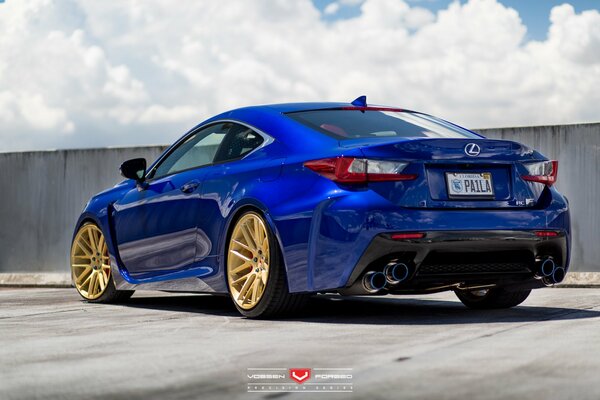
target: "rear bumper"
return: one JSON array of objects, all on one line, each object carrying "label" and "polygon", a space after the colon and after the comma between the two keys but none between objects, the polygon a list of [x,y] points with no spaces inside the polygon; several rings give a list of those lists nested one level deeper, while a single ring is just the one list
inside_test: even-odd
[{"label": "rear bumper", "polygon": [[[313,205],[311,210],[293,213],[294,218],[287,217],[276,220],[278,231],[282,233],[282,245],[288,276],[289,289],[293,292],[333,291],[347,287],[374,261],[398,252],[415,252],[415,263],[425,260],[429,254],[446,249],[459,249],[467,253],[478,253],[493,252],[503,248],[508,252],[517,251],[530,252],[529,260],[542,254],[549,242],[564,268],[568,267],[570,255],[570,221],[568,204],[560,194],[552,188],[552,196],[545,208],[497,209],[419,209],[398,207],[370,190],[334,193],[326,200]],[[424,239],[412,242],[389,242],[389,234],[402,232],[423,232],[427,234]],[[534,230],[555,230],[561,233],[559,239],[533,237]],[[508,275],[501,273],[499,277],[504,278]],[[487,279],[493,277],[486,272]]]},{"label": "rear bumper", "polygon": [[560,266],[567,267],[568,248],[567,233],[559,230],[557,237],[538,237],[533,230],[486,230],[482,231],[437,231],[425,232],[423,239],[393,240],[390,234],[379,234],[372,241],[357,263],[345,285],[348,288],[357,282],[367,271],[381,271],[385,265],[393,261],[407,264],[410,268],[410,277],[395,288],[399,291],[411,289],[420,289],[461,283],[468,284],[482,284],[493,283],[503,285],[532,282],[532,287],[540,286],[534,276],[542,259],[550,257]]}]

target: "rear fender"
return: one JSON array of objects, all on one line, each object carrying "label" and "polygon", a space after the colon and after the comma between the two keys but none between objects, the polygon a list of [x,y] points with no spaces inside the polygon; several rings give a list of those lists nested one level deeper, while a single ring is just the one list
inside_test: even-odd
[{"label": "rear fender", "polygon": [[219,265],[219,267],[222,272],[224,282],[227,282],[226,266],[227,258],[227,248],[229,241],[229,239],[235,223],[241,214],[251,210],[258,211],[264,218],[267,225],[275,237],[283,258],[286,271],[286,277],[288,281],[288,287],[292,287],[289,285],[291,284],[287,268],[288,263],[286,262],[284,248],[279,231],[272,217],[269,213],[266,206],[256,199],[247,198],[241,201],[232,209],[225,225],[223,240],[219,241],[219,250],[218,254],[221,255]]}]

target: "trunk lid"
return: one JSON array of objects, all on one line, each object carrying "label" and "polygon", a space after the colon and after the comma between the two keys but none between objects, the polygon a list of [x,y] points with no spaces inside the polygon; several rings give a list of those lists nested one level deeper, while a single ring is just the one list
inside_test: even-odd
[{"label": "trunk lid", "polygon": [[344,141],[344,147],[359,147],[366,158],[403,161],[410,163],[404,172],[419,175],[414,181],[392,182],[371,182],[368,187],[398,206],[416,208],[509,208],[534,207],[541,199],[544,186],[523,181],[520,177],[522,173],[522,162],[544,160],[542,155],[524,145],[511,141],[484,139],[455,139],[418,138],[377,144]]}]

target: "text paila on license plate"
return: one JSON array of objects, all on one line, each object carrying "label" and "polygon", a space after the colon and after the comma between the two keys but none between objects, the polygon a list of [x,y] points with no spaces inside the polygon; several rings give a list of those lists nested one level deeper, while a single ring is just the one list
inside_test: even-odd
[{"label": "text paila on license plate", "polygon": [[460,173],[446,172],[446,180],[449,197],[458,196],[494,196],[491,172],[472,173]]}]

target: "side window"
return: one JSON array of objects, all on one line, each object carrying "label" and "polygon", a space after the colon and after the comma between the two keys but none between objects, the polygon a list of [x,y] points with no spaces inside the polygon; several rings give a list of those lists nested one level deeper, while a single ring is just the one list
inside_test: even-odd
[{"label": "side window", "polygon": [[264,138],[253,130],[245,126],[233,123],[231,123],[229,131],[222,143],[215,157],[214,162],[222,162],[237,159],[242,157],[258,147],[264,142]]},{"label": "side window", "polygon": [[218,148],[224,139],[231,123],[212,125],[195,133],[182,143],[157,166],[152,174],[151,178],[158,178],[185,170],[198,167],[212,163]]}]

